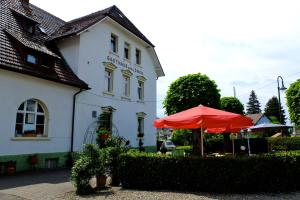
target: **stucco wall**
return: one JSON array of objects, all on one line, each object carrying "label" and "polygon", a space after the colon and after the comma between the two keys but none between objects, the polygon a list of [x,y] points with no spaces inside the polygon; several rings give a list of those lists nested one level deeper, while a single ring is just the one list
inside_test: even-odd
[{"label": "stucco wall", "polygon": [[[77,109],[76,115],[75,142],[75,150],[81,149],[81,145],[83,140],[83,136],[88,127],[95,119],[92,118],[92,111],[97,111],[98,116],[101,112],[101,107],[106,106],[113,106],[116,110],[113,114],[113,122],[120,134],[130,140],[132,146],[138,146],[137,135],[137,118],[136,113],[141,112],[146,113],[144,130],[145,134],[145,146],[156,146],[156,130],[153,126],[153,122],[156,117],[156,75],[153,62],[147,48],[149,46],[138,39],[130,33],[111,21],[105,21],[95,25],[85,32],[80,35],[79,48],[78,72],[77,76],[89,84],[91,90],[81,93],[78,97],[76,105]],[[133,74],[131,77],[130,100],[125,100],[122,96],[122,74],[121,70],[126,70],[123,66],[116,64],[117,68],[114,72],[114,96],[102,94],[105,89],[104,75],[105,67],[103,62],[110,62],[107,58],[108,56],[127,64],[130,67]],[[144,86],[145,92],[144,103],[137,102],[138,98],[137,90],[138,84],[137,77],[142,75],[147,79]],[[118,54],[110,53],[110,38],[112,32],[119,37],[119,50]],[[131,44],[131,61],[128,61],[123,58],[123,50],[125,41]],[[135,65],[135,48],[142,50],[141,66]],[[65,42],[60,45],[62,53],[70,55],[73,50],[68,48],[71,46]],[[136,70],[140,71],[138,74]],[[69,64],[72,65],[71,61]]]},{"label": "stucco wall", "polygon": [[[0,155],[13,155],[24,154],[41,153],[64,152],[68,152],[70,149],[71,123],[72,113],[72,99],[73,95],[78,89],[49,81],[44,80],[29,76],[3,70],[0,70],[0,89],[1,93],[0,100]],[[30,141],[15,141],[14,138],[15,134],[16,112],[21,103],[29,99],[37,99],[45,105],[48,111],[49,116],[48,125],[48,132],[47,130],[49,140],[44,140],[40,141],[36,140]]]}]

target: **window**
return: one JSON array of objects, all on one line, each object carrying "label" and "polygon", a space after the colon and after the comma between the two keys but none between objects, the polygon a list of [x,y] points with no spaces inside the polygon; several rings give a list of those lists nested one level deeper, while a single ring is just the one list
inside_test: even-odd
[{"label": "window", "polygon": [[138,117],[138,134],[143,134],[144,132],[144,118],[142,117]]},{"label": "window", "polygon": [[29,63],[33,64],[37,64],[37,59],[34,55],[28,54],[26,57],[26,61]]},{"label": "window", "polygon": [[106,84],[105,82],[106,87],[106,91],[108,92],[112,92],[113,90],[113,72],[111,70],[107,69],[105,69],[105,78]]},{"label": "window", "polygon": [[136,64],[140,65],[141,63],[141,51],[138,49],[136,49]]},{"label": "window", "polygon": [[140,81],[138,81],[138,99],[141,101],[145,100],[144,99],[144,82]]},{"label": "window", "polygon": [[126,76],[123,75],[124,86],[124,90],[123,94],[125,97],[129,97],[130,95],[130,77]]},{"label": "window", "polygon": [[37,101],[33,99],[31,99],[22,103],[19,107],[17,113],[16,119],[15,136],[31,137],[35,137],[41,135],[45,135],[46,118],[45,113],[45,112],[42,105]]},{"label": "window", "polygon": [[130,51],[131,47],[130,49],[130,44],[126,42],[124,44],[124,58],[130,60]]},{"label": "window", "polygon": [[40,32],[44,34],[47,34],[46,30],[42,27],[39,25],[37,26]]},{"label": "window", "polygon": [[111,42],[110,42],[111,44],[110,48],[112,48],[110,50],[115,53],[119,52],[118,51],[118,37],[116,35],[112,34],[111,35]]}]

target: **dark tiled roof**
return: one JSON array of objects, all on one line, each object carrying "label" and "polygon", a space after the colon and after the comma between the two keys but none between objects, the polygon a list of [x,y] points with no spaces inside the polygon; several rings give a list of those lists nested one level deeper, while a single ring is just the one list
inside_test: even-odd
[{"label": "dark tiled roof", "polygon": [[[69,67],[54,44],[49,43],[50,35],[57,31],[57,30],[66,23],[62,20],[31,4],[29,6],[21,4],[20,0],[1,0],[0,9],[0,68],[25,74],[31,75],[36,77],[58,82],[82,88],[88,88],[87,84],[78,78]],[[54,66],[50,68],[46,68],[39,66],[31,66],[25,63],[16,47],[27,49],[28,48],[35,51],[40,54],[54,57]],[[37,27],[34,34],[30,34],[23,30],[22,23],[24,21],[38,24],[46,33],[42,33]]]},{"label": "dark tiled roof", "polygon": [[112,6],[103,10],[93,13],[83,17],[78,18],[68,22],[57,30],[53,35],[52,33],[52,40],[56,40],[71,36],[77,34],[98,22],[106,17],[109,17],[134,34],[141,39],[150,45],[154,47],[154,46],[137,28],[116,6]]}]

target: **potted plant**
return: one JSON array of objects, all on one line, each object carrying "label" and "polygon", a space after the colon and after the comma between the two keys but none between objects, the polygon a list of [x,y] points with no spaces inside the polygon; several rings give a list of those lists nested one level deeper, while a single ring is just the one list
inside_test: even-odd
[{"label": "potted plant", "polygon": [[111,134],[108,130],[104,129],[99,129],[97,132],[98,136],[97,134],[97,138],[96,140],[99,147],[100,148],[106,148],[107,146],[107,141],[109,138]]},{"label": "potted plant", "polygon": [[38,163],[38,155],[36,154],[32,155],[29,155],[28,158],[28,164],[32,167],[30,168],[34,169]]},{"label": "potted plant", "polygon": [[107,177],[107,176],[109,169],[108,165],[109,161],[107,161],[111,158],[109,158],[109,154],[107,149],[99,149],[98,152],[99,152],[97,162],[96,160],[95,165],[96,183],[96,187],[101,189],[106,187]]},{"label": "potted plant", "polygon": [[14,174],[16,171],[16,166],[15,162],[11,161],[10,160],[7,164],[7,174],[10,175]]}]

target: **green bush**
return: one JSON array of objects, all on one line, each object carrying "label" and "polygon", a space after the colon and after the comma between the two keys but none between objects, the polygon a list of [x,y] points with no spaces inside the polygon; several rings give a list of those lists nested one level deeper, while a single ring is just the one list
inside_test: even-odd
[{"label": "green bush", "polygon": [[176,145],[188,145],[192,144],[193,138],[193,134],[191,130],[183,129],[177,129],[179,130],[175,130],[172,135],[172,139],[171,139],[174,143]]},{"label": "green bush", "polygon": [[268,138],[269,149],[277,151],[283,150],[287,151],[292,150],[300,150],[300,137],[280,137],[278,138]]},{"label": "green bush", "polygon": [[175,157],[153,154],[126,153],[120,156],[120,174],[122,186],[129,189],[158,190],[171,190],[211,192],[257,192],[292,191],[300,189],[300,154],[294,153],[290,155],[279,154],[265,155],[249,157],[209,157],[205,158],[193,157]]},{"label": "green bush", "polygon": [[71,172],[71,180],[75,187],[78,194],[80,194],[84,195],[89,194],[93,192],[93,189],[89,183],[90,179],[94,176],[99,175],[104,175],[106,172],[106,167],[108,163],[108,154],[106,149],[99,149],[94,145],[86,145],[84,151],[80,154],[78,159],[76,160]]}]

